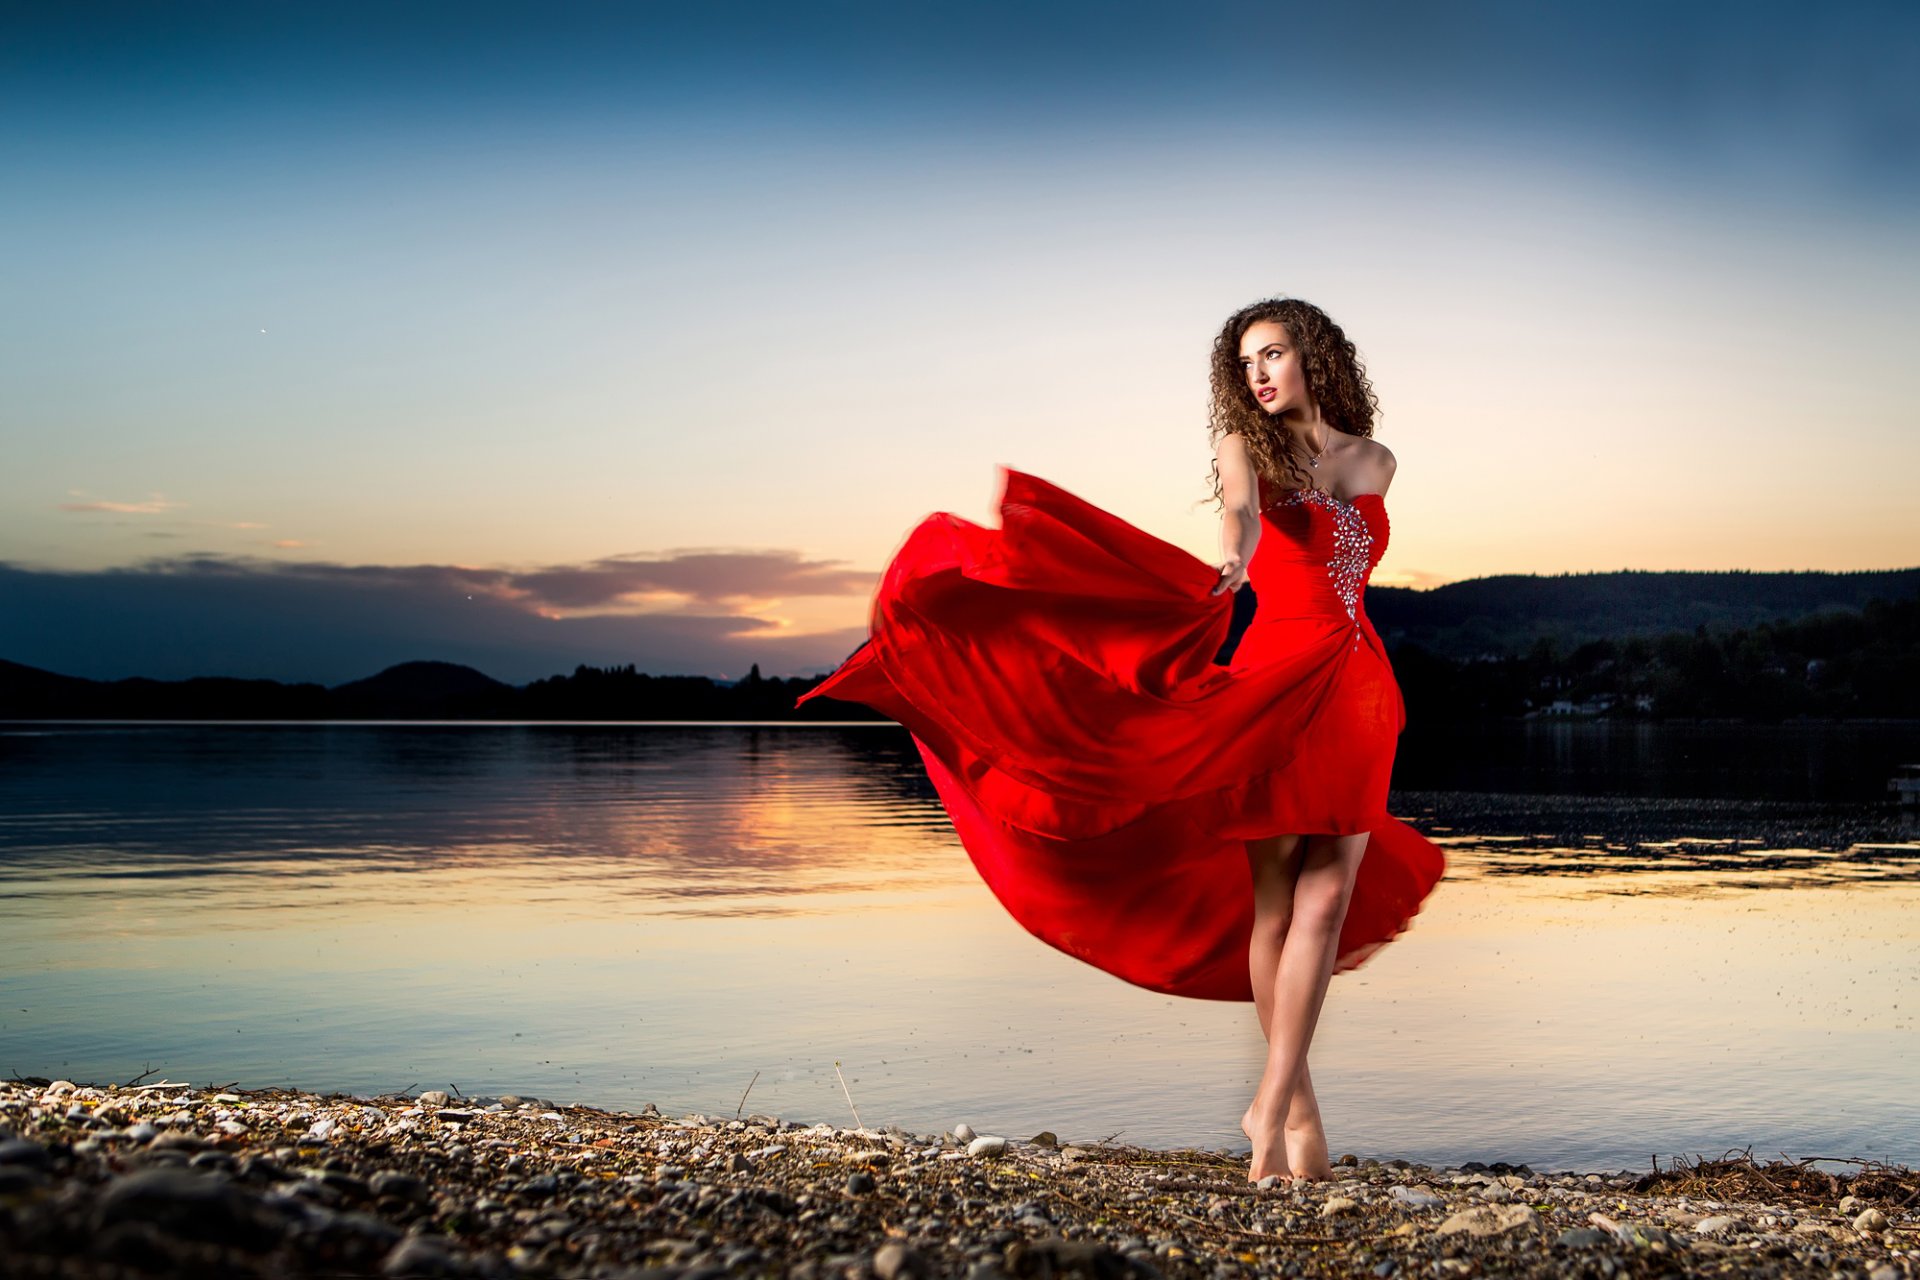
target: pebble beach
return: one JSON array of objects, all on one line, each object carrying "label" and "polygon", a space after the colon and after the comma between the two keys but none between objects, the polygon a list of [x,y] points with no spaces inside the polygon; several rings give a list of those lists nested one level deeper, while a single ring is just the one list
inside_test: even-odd
[{"label": "pebble beach", "polygon": [[0,1253],[10,1277],[162,1276],[793,1277],[803,1280],[1029,1277],[1446,1276],[1840,1276],[1900,1280],[1920,1275],[1920,1176],[1903,1166],[1864,1161],[1757,1162],[1748,1154],[1648,1171],[1543,1170],[1497,1163],[1446,1167],[1341,1156],[1329,1181],[1248,1183],[1246,1155],[975,1132],[964,1121],[941,1133],[797,1122],[772,1116],[610,1111],[524,1096],[466,1097],[447,1091],[366,1096],[154,1082],[96,1086],[28,1077],[0,1083]]}]

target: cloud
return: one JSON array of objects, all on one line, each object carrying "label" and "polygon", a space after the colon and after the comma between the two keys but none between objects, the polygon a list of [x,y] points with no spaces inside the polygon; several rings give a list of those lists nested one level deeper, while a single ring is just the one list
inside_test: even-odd
[{"label": "cloud", "polygon": [[712,604],[770,600],[798,596],[839,596],[865,594],[874,586],[874,574],[840,567],[844,561],[806,561],[794,552],[741,553],[687,549],[658,558],[609,557],[578,566],[556,566],[500,576],[498,584],[522,598],[556,609],[585,609],[628,601],[671,596]]},{"label": "cloud", "polygon": [[[159,492],[153,492],[147,501],[134,503],[99,500],[59,503],[58,508],[63,511],[77,513],[161,514],[186,504],[166,500]],[[72,496],[84,496],[83,491],[69,490]]]},{"label": "cloud", "polygon": [[1410,588],[1417,590],[1429,590],[1458,580],[1458,576],[1417,569],[1403,569],[1374,576],[1370,581],[1376,584]]},{"label": "cloud", "polygon": [[277,548],[286,549],[297,549],[306,547],[309,543],[296,539],[282,539],[274,541],[271,545]]},{"label": "cloud", "polygon": [[186,551],[104,570],[61,571],[0,562],[0,658],[89,677],[228,675],[337,683],[373,673],[395,662],[424,658],[464,662],[512,684],[571,670],[577,665],[633,665],[651,673],[738,677],[756,662],[767,675],[814,674],[832,669],[865,638],[865,626],[799,634],[766,613],[767,602],[800,596],[866,596],[878,575],[780,550],[749,552],[685,549],[654,556],[629,555],[525,569],[437,564],[361,565]]}]

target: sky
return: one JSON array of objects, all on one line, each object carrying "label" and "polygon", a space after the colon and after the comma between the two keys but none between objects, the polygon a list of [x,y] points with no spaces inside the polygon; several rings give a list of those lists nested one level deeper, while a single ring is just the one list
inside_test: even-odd
[{"label": "sky", "polygon": [[1912,516],[1920,326],[1920,10],[1909,4],[1363,3],[1352,4],[280,5],[55,6],[6,20],[0,70],[0,658],[96,678],[232,675],[341,683],[408,659],[460,660],[516,684],[586,663],[720,677],[827,672],[860,642],[877,577],[916,521],[940,510],[992,525],[999,464],[1037,474],[1216,564],[1221,550],[1208,479],[1207,348],[1228,313],[1285,294],[1320,304],[1356,343],[1382,404],[1375,436],[1395,453],[1390,546],[1373,582],[1422,588],[1491,574],[1647,570],[1869,570],[1920,565],[1920,521]]}]

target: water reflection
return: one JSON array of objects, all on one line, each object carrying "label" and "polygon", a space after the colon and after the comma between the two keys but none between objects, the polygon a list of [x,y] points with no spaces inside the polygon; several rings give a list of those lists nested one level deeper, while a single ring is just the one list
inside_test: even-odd
[{"label": "water reflection", "polygon": [[[0,734],[0,1036],[10,1070],[121,1080],[158,1065],[178,1079],[373,1091],[436,1084],[674,1110],[725,1110],[759,1071],[748,1108],[839,1122],[845,1110],[831,1062],[841,1060],[863,1115],[927,1130],[967,1120],[984,1129],[1243,1148],[1235,1123],[1258,1074],[1261,1046],[1249,1006],[1174,1000],[1126,986],[1044,947],[1015,926],[971,872],[904,733],[890,726],[94,726],[20,726]],[[1601,771],[1546,790],[1401,790],[1393,808],[1449,847],[1451,871],[1407,937],[1334,985],[1314,1051],[1316,1081],[1340,1149],[1425,1160],[1524,1159],[1540,1167],[1640,1167],[1649,1154],[1716,1154],[1730,1146],[1913,1160],[1920,1154],[1920,1105],[1913,1101],[1920,851],[1887,805],[1823,795],[1645,799],[1608,794],[1620,778]]]}]

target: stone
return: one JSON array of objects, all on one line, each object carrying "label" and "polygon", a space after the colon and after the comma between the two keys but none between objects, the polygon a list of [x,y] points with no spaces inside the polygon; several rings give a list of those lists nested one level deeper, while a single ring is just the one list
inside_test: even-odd
[{"label": "stone", "polygon": [[374,1174],[370,1182],[371,1193],[377,1197],[390,1196],[413,1202],[424,1202],[431,1198],[430,1188],[423,1179],[408,1173],[392,1170],[384,1170]]},{"label": "stone", "polygon": [[50,1183],[50,1177],[46,1171],[26,1165],[0,1165],[0,1199],[36,1191]]},{"label": "stone", "polygon": [[[1027,1240],[1016,1240],[1006,1248],[1005,1271],[1016,1277],[1078,1276],[1093,1280],[1121,1280],[1126,1277],[1146,1274],[1151,1265],[1123,1255],[1108,1245],[1093,1241],[1071,1240],[1056,1235]],[[1163,1256],[1173,1260],[1187,1257],[1186,1251],[1170,1243],[1162,1249]]]},{"label": "stone", "polygon": [[51,1156],[47,1148],[38,1143],[25,1139],[12,1139],[0,1143],[0,1167],[15,1166],[37,1169],[48,1169],[51,1163]]},{"label": "stone", "polygon": [[1008,1144],[1004,1137],[981,1134],[968,1143],[967,1154],[973,1157],[998,1157],[1005,1154]]},{"label": "stone", "polygon": [[897,1280],[901,1277],[924,1277],[930,1275],[932,1271],[924,1257],[908,1245],[895,1241],[882,1246],[873,1257],[871,1267],[877,1280]]},{"label": "stone", "polygon": [[390,1277],[456,1277],[470,1275],[470,1268],[444,1244],[428,1236],[411,1236],[397,1243],[381,1262],[381,1274]]},{"label": "stone", "polygon": [[259,1252],[274,1248],[284,1235],[286,1222],[221,1174],[191,1172],[177,1168],[156,1168],[125,1175],[110,1182],[100,1197],[94,1212],[95,1229],[104,1230],[123,1223],[142,1223],[174,1237]]},{"label": "stone", "polygon": [[1530,1206],[1523,1204],[1483,1204],[1454,1214],[1434,1229],[1436,1235],[1448,1235],[1462,1232],[1475,1237],[1485,1237],[1519,1231],[1538,1231],[1541,1225],[1539,1216]]}]

